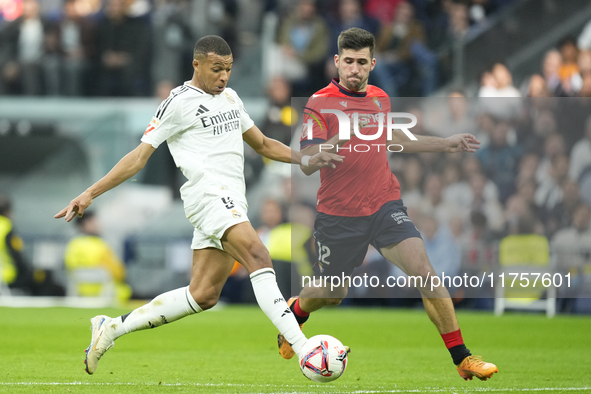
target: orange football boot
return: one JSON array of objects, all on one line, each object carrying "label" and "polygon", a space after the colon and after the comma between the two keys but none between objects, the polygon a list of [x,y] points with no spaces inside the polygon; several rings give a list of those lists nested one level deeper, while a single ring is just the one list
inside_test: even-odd
[{"label": "orange football boot", "polygon": [[484,362],[480,356],[468,356],[457,366],[457,370],[461,377],[465,380],[471,380],[474,376],[483,381],[485,381],[493,376],[494,373],[498,373],[498,369],[496,365],[492,364],[493,363]]}]

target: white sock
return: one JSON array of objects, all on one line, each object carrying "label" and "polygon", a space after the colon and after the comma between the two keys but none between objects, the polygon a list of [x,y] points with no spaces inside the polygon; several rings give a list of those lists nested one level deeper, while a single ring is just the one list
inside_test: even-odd
[{"label": "white sock", "polygon": [[164,293],[156,297],[149,303],[125,315],[113,319],[111,326],[114,331],[114,335],[111,335],[113,340],[127,333],[140,330],[157,327],[177,320],[189,315],[201,312],[202,310],[192,297],[188,286]]},{"label": "white sock", "polygon": [[275,271],[270,268],[265,268],[253,272],[250,276],[256,299],[259,305],[262,310],[292,346],[297,355],[299,356],[302,348],[307,339],[302,332],[296,320],[281,293],[277,285]]}]

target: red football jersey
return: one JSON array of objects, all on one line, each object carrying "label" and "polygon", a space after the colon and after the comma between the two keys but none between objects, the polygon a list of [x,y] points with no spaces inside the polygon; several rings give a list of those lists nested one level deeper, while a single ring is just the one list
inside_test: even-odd
[{"label": "red football jersey", "polygon": [[[322,109],[336,109],[345,113],[351,120],[354,113],[371,115],[369,123],[359,131],[364,135],[375,135],[378,130],[378,114],[383,113],[384,124],[381,136],[373,140],[363,140],[351,132],[351,139],[336,153],[344,157],[343,162],[336,164],[336,169],[326,167],[320,170],[321,184],[317,194],[317,211],[330,215],[352,217],[368,216],[378,211],[381,206],[387,202],[400,199],[400,184],[389,168],[387,144],[386,117],[391,108],[389,98],[385,92],[376,86],[368,85],[366,92],[352,92],[339,85],[338,79],[333,79],[329,85],[315,93],[308,101],[304,110],[303,131],[300,143],[302,148],[312,144],[321,144],[339,133],[339,123],[335,114],[320,113]],[[311,118],[312,131],[308,126]]]}]

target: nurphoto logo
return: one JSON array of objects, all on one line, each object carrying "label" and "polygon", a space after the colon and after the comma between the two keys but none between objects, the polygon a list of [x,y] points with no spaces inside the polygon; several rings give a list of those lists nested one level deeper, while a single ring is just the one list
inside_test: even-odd
[{"label": "nurphoto logo", "polygon": [[[397,112],[366,114],[359,114],[359,112],[347,113],[334,109],[321,109],[320,112],[308,107],[304,107],[305,111],[304,114],[311,118],[303,126],[304,137],[310,140],[314,139],[314,135],[313,130],[315,122],[322,132],[329,127],[323,114],[331,114],[337,117],[339,128],[339,140],[351,140],[351,132],[362,141],[374,141],[381,138],[385,127],[388,141],[392,140],[393,130],[400,130],[411,140],[418,140],[409,130],[417,124],[417,117],[411,113]],[[342,147],[336,146],[337,151],[342,150],[361,152],[367,152],[371,150],[371,146],[376,146],[379,153],[381,147],[384,145],[389,152],[401,152],[403,149],[402,145],[396,144],[356,144],[352,146]],[[368,125],[377,127],[377,131],[373,134],[361,134],[360,129]],[[328,144],[319,144],[321,151],[333,149],[335,146]],[[399,119],[411,120],[405,123],[398,123]]]}]

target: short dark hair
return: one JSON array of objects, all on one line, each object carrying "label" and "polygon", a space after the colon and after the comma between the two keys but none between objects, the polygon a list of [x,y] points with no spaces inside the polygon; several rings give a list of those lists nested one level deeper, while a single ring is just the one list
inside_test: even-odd
[{"label": "short dark hair", "polygon": [[373,58],[373,54],[375,46],[375,39],[374,35],[370,32],[360,28],[355,27],[342,31],[338,37],[337,44],[338,42],[338,50],[339,56],[344,49],[351,49],[356,51],[360,50],[364,48],[369,48],[370,52],[370,57]]},{"label": "short dark hair", "polygon": [[214,35],[209,35],[203,37],[196,42],[194,49],[194,58],[201,56],[206,56],[211,53],[222,56],[228,56],[232,54],[231,48],[228,44],[222,37]]}]

